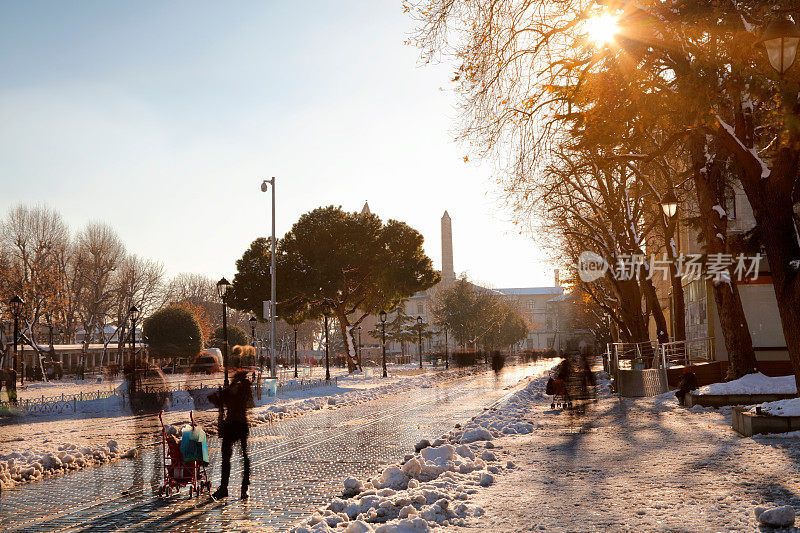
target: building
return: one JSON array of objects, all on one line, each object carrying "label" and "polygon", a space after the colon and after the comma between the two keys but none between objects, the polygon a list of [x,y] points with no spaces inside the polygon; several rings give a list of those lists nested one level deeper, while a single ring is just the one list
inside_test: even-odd
[{"label": "building", "polygon": [[[555,275],[555,287],[530,287],[487,289],[502,295],[517,304],[529,323],[530,329],[528,336],[518,347],[519,349],[542,350],[552,349],[557,351],[570,348],[575,342],[594,343],[594,339],[588,340],[588,332],[577,332],[579,341],[566,320],[558,318],[562,316],[567,294],[559,284],[557,269]],[[441,283],[425,291],[420,291],[405,301],[405,312],[412,317],[421,317],[424,323],[430,324],[434,323],[432,307],[437,291],[455,281],[452,235],[452,219],[446,210],[441,217],[442,275]],[[444,335],[436,334],[425,342],[425,350],[444,351]],[[400,349],[399,345],[390,344],[391,351],[397,353]],[[456,349],[452,339],[448,339],[449,349]]]},{"label": "building", "polygon": [[[764,258],[761,262],[757,279],[736,283],[752,339],[759,370],[770,375],[783,375],[792,373],[768,263]],[[688,280],[684,277],[683,288],[685,303],[685,315],[686,335],[689,342],[699,343],[706,338],[713,350],[712,357],[726,365],[728,357],[713,294],[713,283],[708,279]],[[739,185],[735,184],[727,190],[724,214],[728,219],[728,235],[735,235],[747,232],[755,226],[755,219],[746,196]],[[679,251],[683,254],[703,254],[696,230],[684,224],[679,229]],[[671,293],[667,293],[665,309],[671,318]],[[688,205],[687,212],[697,211],[693,205]]]}]

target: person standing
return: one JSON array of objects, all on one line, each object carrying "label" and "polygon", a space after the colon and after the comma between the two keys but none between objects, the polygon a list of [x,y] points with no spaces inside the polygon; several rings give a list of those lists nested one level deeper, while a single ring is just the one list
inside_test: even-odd
[{"label": "person standing", "polygon": [[228,485],[231,465],[230,464],[233,447],[237,442],[240,444],[243,458],[243,471],[241,491],[241,499],[246,501],[249,497],[249,487],[250,463],[247,451],[247,441],[249,434],[249,426],[247,414],[248,409],[254,406],[252,387],[246,371],[237,371],[229,386],[209,396],[209,400],[221,410],[225,410],[224,416],[219,428],[219,434],[222,440],[221,449],[222,458],[220,487],[211,495],[215,499],[220,499],[228,496]]}]

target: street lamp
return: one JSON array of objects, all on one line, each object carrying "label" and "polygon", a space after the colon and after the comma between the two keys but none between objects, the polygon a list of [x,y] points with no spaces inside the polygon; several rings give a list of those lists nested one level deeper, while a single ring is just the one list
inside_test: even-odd
[{"label": "street lamp", "polygon": [[363,327],[359,326],[357,327],[358,331],[358,348],[357,352],[358,362],[359,369],[363,370],[362,365],[361,357],[362,343],[361,332],[362,328]]},{"label": "street lamp", "polygon": [[666,217],[670,220],[674,217],[677,211],[678,205],[678,199],[672,191],[670,191],[665,195],[663,196],[660,203],[663,211]]},{"label": "street lamp", "polygon": [[[13,345],[14,355],[14,370],[16,371],[19,363],[18,358],[18,353],[19,317],[22,312],[24,306],[24,302],[16,293],[10,300],[10,306],[14,319]],[[24,361],[22,363],[22,370],[20,378],[20,383],[24,383],[24,372],[25,368]]]},{"label": "street lamp", "polygon": [[445,341],[445,368],[449,370],[449,356],[448,335],[448,329],[445,325],[444,329]]},{"label": "street lamp", "polygon": [[268,180],[263,180],[261,187],[261,191],[266,193],[270,184],[272,187],[272,222],[270,279],[271,283],[270,312],[270,366],[272,379],[276,377],[275,343],[276,333],[275,313],[276,299],[276,264],[275,209],[275,176]]},{"label": "street lamp", "polygon": [[419,366],[420,370],[423,367],[422,362],[422,317],[418,316],[416,320],[418,329],[418,340],[419,362]]},{"label": "street lamp", "polygon": [[796,58],[798,47],[800,43],[800,29],[789,19],[787,15],[783,15],[780,19],[774,21],[768,24],[759,42],[763,43],[766,49],[769,62],[774,69],[782,76],[793,64]]},{"label": "street lamp", "polygon": [[385,329],[387,314],[383,309],[379,314],[382,327],[382,373],[383,377],[387,377],[386,352]]},{"label": "street lamp", "polygon": [[223,305],[223,356],[224,378],[224,385],[226,388],[229,384],[228,373],[228,347],[227,324],[227,294],[231,286],[232,285],[224,277],[216,283],[218,293]]},{"label": "street lamp", "polygon": [[137,373],[137,365],[135,352],[136,346],[136,323],[140,313],[139,309],[134,304],[129,310],[131,321],[131,356],[133,363],[133,367],[130,393],[137,391],[136,390],[138,378]]},{"label": "street lamp", "polygon": [[293,327],[294,339],[293,337],[294,343],[294,377],[297,378],[298,376],[298,364],[297,341],[297,326],[296,323]]},{"label": "street lamp", "polygon": [[325,341],[325,354],[326,376],[326,381],[330,380],[329,352],[328,321],[328,312],[326,309],[323,313],[324,319]]}]

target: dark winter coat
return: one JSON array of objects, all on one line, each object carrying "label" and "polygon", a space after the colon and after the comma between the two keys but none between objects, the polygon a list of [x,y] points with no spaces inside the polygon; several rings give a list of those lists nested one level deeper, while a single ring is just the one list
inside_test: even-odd
[{"label": "dark winter coat", "polygon": [[215,393],[209,396],[209,399],[217,406],[226,410],[225,422],[247,422],[247,410],[254,406],[251,381],[245,377],[236,379],[226,388],[222,389],[219,393]]}]

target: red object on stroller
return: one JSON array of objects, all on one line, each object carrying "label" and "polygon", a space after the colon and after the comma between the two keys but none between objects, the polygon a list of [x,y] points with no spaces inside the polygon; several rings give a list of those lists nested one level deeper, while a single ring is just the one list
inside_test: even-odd
[{"label": "red object on stroller", "polygon": [[[206,461],[184,461],[181,444],[173,435],[167,435],[166,428],[163,422],[162,411],[158,414],[162,427],[162,446],[163,484],[159,489],[159,496],[168,497],[178,492],[185,486],[189,485],[189,496],[198,495],[203,491],[210,492],[211,485],[206,472]],[[190,417],[192,430],[196,427],[193,418],[193,414],[190,410]]]}]

